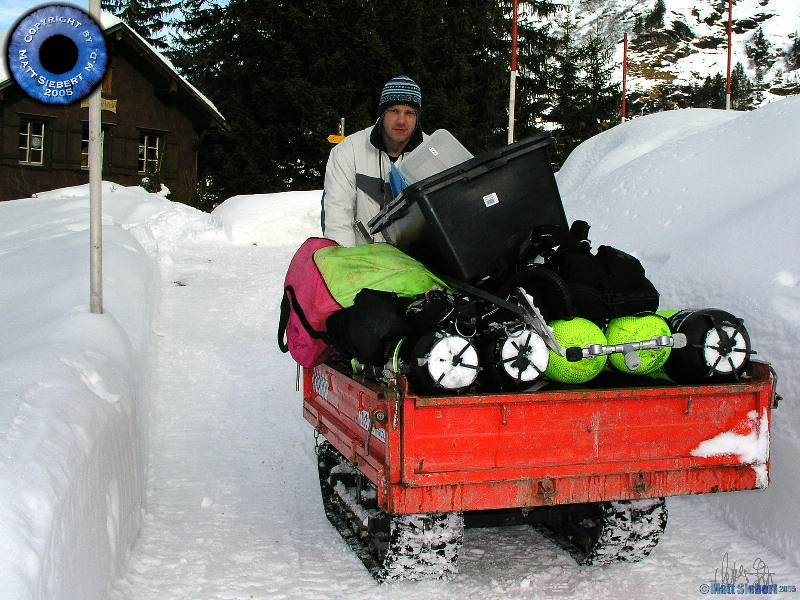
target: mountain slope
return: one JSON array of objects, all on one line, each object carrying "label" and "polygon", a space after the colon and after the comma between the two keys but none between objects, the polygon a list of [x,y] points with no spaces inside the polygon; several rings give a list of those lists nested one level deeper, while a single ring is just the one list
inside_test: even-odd
[{"label": "mountain slope", "polygon": [[[670,102],[680,107],[681,95],[674,90],[694,85],[701,85],[707,77],[726,76],[728,55],[727,32],[729,12],[727,0],[566,0],[571,18],[577,25],[579,34],[584,36],[596,30],[610,37],[616,44],[617,79],[622,81],[623,36],[626,31],[629,35],[627,88],[633,99],[644,98],[639,104],[642,108],[648,99],[652,102],[663,102],[662,108],[669,107]],[[756,87],[755,105],[762,104],[790,94],[800,93],[800,65],[798,41],[800,29],[800,4],[795,0],[740,0],[732,3],[732,69],[740,62],[749,79]]]}]

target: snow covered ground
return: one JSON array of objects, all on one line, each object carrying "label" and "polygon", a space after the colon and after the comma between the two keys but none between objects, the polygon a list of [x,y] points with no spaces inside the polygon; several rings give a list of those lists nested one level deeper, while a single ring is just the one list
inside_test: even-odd
[{"label": "snow covered ground", "polygon": [[600,568],[580,567],[565,553],[527,526],[466,531],[459,576],[451,581],[376,585],[326,520],[320,503],[311,427],[302,419],[293,361],[277,350],[276,329],[281,285],[289,259],[304,238],[318,234],[319,191],[231,198],[209,215],[134,188],[104,184],[105,315],[89,315],[87,187],[60,189],[0,205],[0,273],[3,277],[0,380],[0,597],[18,600],[39,599],[126,600],[287,598],[308,599],[549,598],[578,599],[699,598],[702,584],[723,580],[755,583],[760,564],[779,586],[800,586],[800,525],[797,517],[800,453],[799,379],[793,366],[800,329],[800,245],[797,241],[800,133],[800,98],[789,98],[747,114],[693,109],[642,117],[619,126],[581,145],[557,176],[568,218],[588,220],[594,245],[611,244],[638,255],[662,294],[662,308],[720,307],[744,318],[760,358],[774,364],[784,400],[773,416],[771,486],[763,491],[668,499],[670,518],[664,538],[647,561]]}]

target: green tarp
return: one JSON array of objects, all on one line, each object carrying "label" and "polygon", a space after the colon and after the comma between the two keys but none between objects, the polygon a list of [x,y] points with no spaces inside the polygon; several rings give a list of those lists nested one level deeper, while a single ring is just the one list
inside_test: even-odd
[{"label": "green tarp", "polygon": [[375,243],[353,247],[332,246],[319,249],[314,254],[314,260],[333,297],[343,307],[353,306],[356,295],[364,288],[381,291],[395,292],[398,296],[411,297],[422,294],[435,287],[447,289],[446,284],[425,268],[422,264],[391,245],[384,243]]}]

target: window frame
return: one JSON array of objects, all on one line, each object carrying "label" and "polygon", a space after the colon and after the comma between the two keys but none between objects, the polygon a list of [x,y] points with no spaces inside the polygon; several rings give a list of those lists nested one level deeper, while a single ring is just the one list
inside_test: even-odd
[{"label": "window frame", "polygon": [[[137,159],[137,173],[140,175],[146,175],[154,173],[161,173],[163,166],[163,161],[164,151],[166,144],[166,131],[147,129],[138,129],[139,137]],[[151,138],[157,140],[156,153],[155,158],[148,158],[148,151],[154,147],[148,143]],[[154,169],[148,170],[150,165],[155,165]]]},{"label": "window frame", "polygon": [[[84,171],[89,171],[88,161],[89,125],[89,121],[81,121],[82,130],[81,135],[80,160],[80,169]],[[101,164],[105,167],[107,162],[106,157],[108,155],[107,151],[111,140],[111,136],[112,124],[101,123]]]},{"label": "window frame", "polygon": [[[36,115],[20,115],[17,139],[17,162],[20,166],[39,168],[46,167],[49,155],[48,150],[48,146],[51,135],[50,123],[51,119]],[[39,135],[32,133],[32,125],[41,125],[41,132]],[[40,142],[40,146],[34,150],[32,142],[33,138],[39,138]],[[40,155],[40,160],[31,160],[31,152],[38,152]],[[23,135],[25,139],[25,145],[23,145]],[[23,132],[24,125],[26,131]],[[22,153],[25,153],[23,158]]]}]

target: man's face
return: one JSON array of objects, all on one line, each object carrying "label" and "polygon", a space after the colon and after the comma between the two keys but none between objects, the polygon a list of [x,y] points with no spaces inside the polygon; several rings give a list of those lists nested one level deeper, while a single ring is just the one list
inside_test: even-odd
[{"label": "man's face", "polygon": [[410,138],[416,126],[418,116],[416,110],[411,107],[406,105],[399,104],[390,107],[385,113],[383,120],[383,130],[384,134],[387,138],[387,146],[390,140],[395,146],[403,148]]}]

